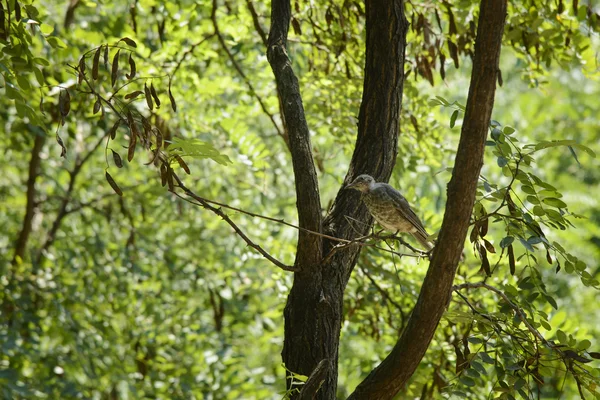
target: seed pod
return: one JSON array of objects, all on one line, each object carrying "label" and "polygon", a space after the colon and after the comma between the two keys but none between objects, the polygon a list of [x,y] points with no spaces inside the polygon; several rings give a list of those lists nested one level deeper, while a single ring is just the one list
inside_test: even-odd
[{"label": "seed pod", "polygon": [[153,110],[153,102],[151,93],[146,83],[145,82],[144,89],[145,95],[148,108],[151,110]]},{"label": "seed pod", "polygon": [[132,92],[126,95],[125,94],[125,99],[134,99],[138,97],[140,95],[144,94],[144,92],[138,90],[133,92]]},{"label": "seed pod", "polygon": [[99,71],[100,53],[101,54],[103,46],[99,46],[95,54],[93,59],[92,76],[93,80],[97,80],[98,79]]},{"label": "seed pod", "polygon": [[113,150],[111,149],[113,157],[113,160],[115,164],[118,168],[122,168],[123,166],[122,160],[119,154]]},{"label": "seed pod", "polygon": [[109,137],[110,135],[111,140],[114,140],[116,136],[116,132],[119,126],[121,121],[119,120],[116,121],[116,122],[111,128],[108,132]]},{"label": "seed pod", "polygon": [[123,194],[121,190],[110,174],[106,170],[105,175],[107,180],[110,185],[115,192],[120,196],[124,195]]},{"label": "seed pod", "polygon": [[161,104],[160,100],[154,87],[152,82],[151,81],[150,91],[153,98],[156,104],[157,108],[159,108]]},{"label": "seed pod", "polygon": [[136,74],[136,65],[133,58],[132,59],[132,55],[130,52],[129,59],[130,73],[128,74],[126,74],[127,79],[129,79],[130,80],[134,78]]},{"label": "seed pod", "polygon": [[171,91],[171,80],[169,80],[168,93],[172,109],[175,113],[177,110],[177,108],[176,103]]},{"label": "seed pod", "polygon": [[114,86],[117,79],[119,58],[120,48],[115,55],[113,59],[111,75],[111,86]]},{"label": "seed pod", "polygon": [[126,43],[127,44],[132,47],[137,48],[137,45],[135,41],[127,37],[125,37],[119,40],[122,41]]},{"label": "seed pod", "polygon": [[188,175],[190,174],[190,170],[188,166],[185,162],[179,155],[175,155],[175,159],[176,159],[180,166]]}]

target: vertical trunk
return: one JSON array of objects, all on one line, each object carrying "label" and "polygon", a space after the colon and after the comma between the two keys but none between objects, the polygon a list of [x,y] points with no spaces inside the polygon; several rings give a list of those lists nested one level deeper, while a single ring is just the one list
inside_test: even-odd
[{"label": "vertical trunk", "polygon": [[37,178],[41,159],[40,154],[46,138],[45,136],[36,134],[34,140],[29,167],[29,171],[27,183],[26,198],[26,209],[22,227],[16,242],[15,251],[12,261],[14,265],[18,259],[22,260],[24,257],[29,237],[32,227],[32,221],[34,216],[35,202],[35,182]]},{"label": "vertical trunk", "polygon": [[[365,76],[356,147],[346,176],[345,183],[362,173],[368,173],[380,180],[389,180],[396,157],[400,110],[404,78],[404,57],[407,25],[402,1],[367,0],[366,5],[366,55]],[[331,257],[326,256],[338,243],[326,240],[323,244],[323,253],[328,260],[326,264],[298,264],[302,271],[295,273],[294,282],[285,307],[285,336],[282,357],[287,368],[296,373],[310,375],[322,359],[326,362],[323,382],[316,394],[302,392],[302,398],[335,399],[337,386],[339,337],[343,316],[343,294],[360,249],[354,246],[338,251]],[[329,235],[349,239],[369,231],[372,219],[362,204],[358,193],[341,188],[332,207],[323,224],[324,229]],[[307,259],[300,251],[296,260]],[[350,227],[348,219],[359,221]],[[307,248],[308,252],[321,250]]]}]

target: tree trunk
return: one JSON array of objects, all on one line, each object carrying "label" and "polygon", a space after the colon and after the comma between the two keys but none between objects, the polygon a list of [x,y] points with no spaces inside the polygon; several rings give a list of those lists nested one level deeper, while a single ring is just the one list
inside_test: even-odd
[{"label": "tree trunk", "polygon": [[[309,376],[319,365],[315,378],[324,381],[322,385],[308,385],[301,395],[296,392],[293,397],[301,398],[336,399],[339,337],[343,315],[343,294],[360,250],[359,246],[350,246],[327,256],[339,242],[318,239],[319,244],[314,242],[316,236],[312,235],[310,244],[301,231],[295,266],[301,270],[294,275],[294,282],[285,307],[285,334],[282,358],[289,371]],[[404,76],[404,54],[408,23],[405,19],[403,1],[366,0],[366,60],[363,96],[359,117],[358,135],[354,153],[345,180],[346,184],[361,173],[368,173],[380,181],[388,181],[395,162]],[[278,46],[285,46],[289,24],[289,0],[274,0],[272,4],[272,16],[268,55],[275,74],[289,132],[298,199],[297,205],[301,227],[313,230],[320,225],[320,215],[306,218],[314,207],[314,202],[304,201],[311,188],[298,189],[300,185],[305,185],[314,171],[313,161],[306,159],[306,145],[309,131],[304,129],[305,120],[299,93],[289,93],[299,89],[286,55],[285,60],[277,59]],[[323,224],[324,233],[341,238],[352,239],[369,231],[372,221],[357,192],[346,191],[342,186]],[[357,221],[351,226],[347,218]],[[318,190],[315,182],[312,190]]]},{"label": "tree trunk", "polygon": [[461,136],[451,180],[448,186],[448,198],[442,226],[429,268],[418,299],[406,328],[392,351],[377,368],[373,370],[357,388],[349,399],[392,399],[402,388],[413,374],[424,355],[450,299],[453,281],[470,222],[480,170],[483,164],[483,155],[493,107],[502,37],[507,7],[507,0],[482,0],[481,5],[470,86]]},{"label": "tree trunk", "polygon": [[33,147],[31,153],[31,159],[29,165],[29,170],[27,184],[26,197],[27,201],[26,206],[26,211],[23,222],[22,227],[16,242],[15,251],[12,260],[13,265],[17,263],[17,260],[23,260],[26,250],[29,237],[31,232],[35,209],[35,195],[36,197],[35,183],[39,173],[39,169],[41,161],[40,154],[46,139],[45,135],[35,134]]}]

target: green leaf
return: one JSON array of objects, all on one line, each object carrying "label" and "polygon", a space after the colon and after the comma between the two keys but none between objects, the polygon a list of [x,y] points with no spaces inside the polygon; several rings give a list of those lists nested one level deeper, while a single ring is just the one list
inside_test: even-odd
[{"label": "green leaf", "polygon": [[527,185],[522,185],[521,188],[522,191],[527,194],[533,195],[537,194],[536,193],[535,189],[531,186]]},{"label": "green leaf", "polygon": [[519,236],[519,240],[522,245],[528,250],[530,251],[534,251],[534,249],[531,244],[527,242],[524,238],[520,237]]},{"label": "green leaf", "polygon": [[530,195],[528,196],[527,197],[527,201],[528,201],[532,204],[540,204],[540,203],[539,199],[536,196]]},{"label": "green leaf", "polygon": [[579,350],[586,350],[591,347],[592,344],[590,340],[585,339],[577,343],[576,349]]},{"label": "green leaf", "polygon": [[452,114],[450,120],[450,128],[454,128],[459,111],[457,110],[455,110]]},{"label": "green leaf", "polygon": [[542,202],[550,206],[557,208],[566,208],[567,206],[568,205],[561,200],[557,198],[550,197],[542,199]]},{"label": "green leaf", "polygon": [[470,387],[474,387],[476,384],[475,380],[469,377],[465,376],[461,376],[459,379],[460,382],[466,386]]},{"label": "green leaf", "polygon": [[544,209],[540,206],[539,205],[535,205],[532,210],[533,214],[537,216],[544,216],[546,213]]},{"label": "green leaf", "polygon": [[54,48],[67,48],[67,46],[65,42],[61,39],[55,36],[52,36],[47,38],[48,43]]},{"label": "green leaf", "polygon": [[512,244],[514,240],[514,237],[512,236],[507,236],[500,241],[500,244],[501,248],[505,248]]},{"label": "green leaf", "polygon": [[50,35],[54,30],[54,27],[50,25],[43,23],[39,25],[39,28],[42,34],[46,36]]},{"label": "green leaf", "polygon": [[209,158],[222,165],[227,165],[233,163],[227,156],[222,154],[209,143],[194,139],[187,140],[175,137],[169,142],[173,144],[169,148],[169,153],[174,155],[185,156],[201,159],[205,158]]},{"label": "green leaf", "polygon": [[479,352],[481,353],[478,353],[483,362],[484,362],[488,364],[494,364],[495,362],[495,361],[488,353],[484,352]]},{"label": "green leaf", "polygon": [[515,132],[515,129],[509,126],[505,126],[503,130],[503,133],[506,135],[510,135]]},{"label": "green leaf", "polygon": [[556,300],[552,297],[548,295],[544,295],[545,298],[555,310],[558,310],[558,306]]},{"label": "green leaf", "polygon": [[563,331],[559,329],[556,333],[558,341],[562,344],[567,345],[568,345],[568,340],[566,335]]},{"label": "green leaf", "polygon": [[542,141],[538,143],[534,146],[535,151],[553,147],[566,146],[571,146],[579,149],[585,152],[591,156],[591,157],[595,158],[596,156],[594,151],[588,147],[581,144],[574,140],[555,140],[551,141]]}]

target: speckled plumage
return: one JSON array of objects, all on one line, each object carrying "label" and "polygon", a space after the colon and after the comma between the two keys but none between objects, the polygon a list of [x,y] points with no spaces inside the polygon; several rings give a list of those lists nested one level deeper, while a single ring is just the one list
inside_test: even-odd
[{"label": "speckled plumage", "polygon": [[369,211],[378,223],[382,225],[385,229],[392,231],[406,232],[411,234],[424,246],[429,250],[433,247],[431,243],[428,239],[428,234],[419,218],[410,207],[407,201],[400,192],[387,183],[378,183],[370,176],[365,174],[357,177],[347,188],[358,190],[362,193],[362,199]]}]

